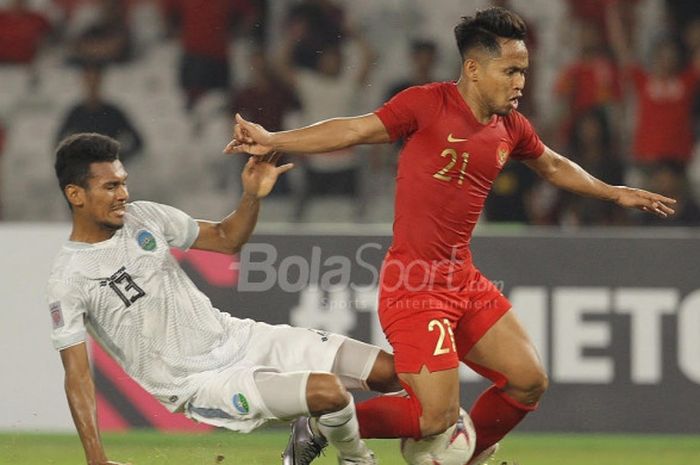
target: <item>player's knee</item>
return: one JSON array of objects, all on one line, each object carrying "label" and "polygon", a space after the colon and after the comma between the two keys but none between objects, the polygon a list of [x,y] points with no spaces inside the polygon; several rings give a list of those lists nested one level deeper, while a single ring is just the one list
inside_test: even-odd
[{"label": "player's knee", "polygon": [[511,382],[509,379],[509,385],[512,389],[507,389],[510,395],[518,401],[529,405],[536,404],[547,390],[549,385],[549,380],[545,370],[537,368],[527,372]]},{"label": "player's knee", "polygon": [[459,408],[458,404],[453,406],[447,406],[436,408],[432,408],[424,409],[421,418],[421,432],[424,437],[431,436],[442,433],[445,431],[457,421],[459,414]]},{"label": "player's knee", "polygon": [[307,384],[307,402],[309,410],[312,415],[317,415],[337,411],[347,406],[350,400],[350,396],[338,377],[332,374],[324,373],[312,373],[309,377]]},{"label": "player's knee", "polygon": [[403,388],[400,383],[395,370],[394,364],[394,360],[392,355],[382,350],[378,354],[367,381],[367,385],[373,390],[379,392],[392,392],[399,391]]}]

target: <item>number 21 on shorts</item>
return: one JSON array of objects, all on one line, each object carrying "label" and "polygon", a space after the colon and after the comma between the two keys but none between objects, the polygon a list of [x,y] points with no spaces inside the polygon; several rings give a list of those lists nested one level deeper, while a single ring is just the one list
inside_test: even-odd
[{"label": "number 21 on shorts", "polygon": [[[446,317],[444,320],[434,319],[429,321],[428,326],[428,331],[432,332],[436,330],[438,331],[438,338],[433,355],[436,356],[443,355],[448,353],[451,351],[456,352],[456,346],[453,331],[449,321]],[[447,334],[449,337],[449,341],[445,339]]]}]

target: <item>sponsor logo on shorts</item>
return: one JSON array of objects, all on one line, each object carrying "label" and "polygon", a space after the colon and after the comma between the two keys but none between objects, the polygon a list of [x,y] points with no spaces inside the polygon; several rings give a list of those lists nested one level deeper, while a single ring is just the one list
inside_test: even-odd
[{"label": "sponsor logo on shorts", "polygon": [[144,250],[148,251],[152,251],[156,248],[157,244],[155,238],[152,233],[146,230],[140,230],[137,234],[137,241],[140,247]]},{"label": "sponsor logo on shorts", "polygon": [[55,301],[57,302],[50,303],[49,307],[52,320],[52,324],[54,329],[60,328],[64,326],[64,321],[62,313],[61,305],[59,301]]},{"label": "sponsor logo on shorts", "polygon": [[235,393],[232,399],[233,407],[240,413],[245,414],[249,413],[249,404],[245,396],[241,393]]}]

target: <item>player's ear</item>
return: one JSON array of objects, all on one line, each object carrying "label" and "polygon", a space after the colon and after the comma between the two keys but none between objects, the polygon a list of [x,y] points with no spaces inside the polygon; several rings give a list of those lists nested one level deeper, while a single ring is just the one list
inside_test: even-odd
[{"label": "player's ear", "polygon": [[73,184],[68,184],[65,188],[64,192],[67,199],[70,204],[74,207],[80,207],[84,205],[85,201],[85,189],[77,185]]},{"label": "player's ear", "polygon": [[479,65],[478,61],[474,58],[468,57],[463,62],[463,73],[466,79],[471,82],[475,82],[478,81],[478,77]]}]

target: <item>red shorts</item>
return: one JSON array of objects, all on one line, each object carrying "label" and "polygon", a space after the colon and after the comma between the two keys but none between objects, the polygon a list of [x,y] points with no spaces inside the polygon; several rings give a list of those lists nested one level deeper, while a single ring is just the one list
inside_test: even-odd
[{"label": "red shorts", "polygon": [[456,368],[471,349],[492,326],[511,308],[511,304],[492,282],[476,271],[466,285],[455,291],[415,293],[403,292],[381,293],[379,301],[379,316],[384,332],[394,351],[394,362],[397,373],[419,373],[424,365],[430,372]]}]

